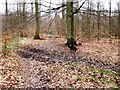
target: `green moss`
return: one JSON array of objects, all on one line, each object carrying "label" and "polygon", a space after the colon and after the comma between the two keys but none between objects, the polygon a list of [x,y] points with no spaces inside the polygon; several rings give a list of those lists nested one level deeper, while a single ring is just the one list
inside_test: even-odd
[{"label": "green moss", "polygon": [[68,66],[69,65],[72,65],[72,61],[67,61]]},{"label": "green moss", "polygon": [[77,77],[76,79],[77,81],[81,81],[82,79],[82,77]]},{"label": "green moss", "polygon": [[14,39],[12,42],[13,48],[19,48],[19,44],[18,40]]},{"label": "green moss", "polygon": [[90,78],[89,76],[87,80],[90,81],[90,82],[95,80],[95,77],[94,79],[91,75]]},{"label": "green moss", "polygon": [[89,70],[88,69],[85,70],[88,74]]},{"label": "green moss", "polygon": [[107,76],[112,75],[112,72],[109,70],[104,70],[103,74],[105,75],[109,75]]}]

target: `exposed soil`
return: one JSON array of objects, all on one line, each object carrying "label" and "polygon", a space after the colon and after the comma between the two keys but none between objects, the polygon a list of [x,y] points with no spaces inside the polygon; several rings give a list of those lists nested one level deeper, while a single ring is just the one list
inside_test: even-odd
[{"label": "exposed soil", "polygon": [[[90,43],[83,43],[83,45],[82,46],[78,46],[79,50],[76,53],[71,51],[64,45],[65,41],[64,39],[48,39],[50,40],[45,40],[40,44],[37,43],[32,45],[33,46],[29,46],[31,45],[23,47],[18,51],[18,53],[22,59],[23,60],[21,60],[26,72],[26,79],[24,82],[24,86],[22,87],[110,87],[110,86],[101,82],[99,84],[99,79],[98,82],[91,82],[87,81],[84,76],[85,74],[89,76],[93,75],[89,75],[83,72],[82,70],[87,68],[89,69],[94,68],[104,69],[107,69],[118,72],[119,74],[120,68],[118,65],[115,65],[115,62],[111,61],[105,61],[100,59],[99,55],[93,56],[94,57],[89,56],[84,52],[86,52],[85,47],[89,48],[90,47],[94,50],[100,48],[101,43],[97,44],[97,42],[91,46]],[[81,81],[76,81],[76,79],[79,75],[79,70],[81,74],[82,73],[80,76],[86,80]],[[69,67],[69,65],[67,64],[70,60],[74,65]],[[112,44],[107,48],[109,48],[113,47],[114,48]],[[103,53],[103,51],[102,50],[97,53]],[[115,78],[112,82],[116,82]],[[120,83],[118,79],[117,80],[118,84]],[[105,47],[106,46],[102,44],[102,46],[103,46]],[[34,43],[36,42],[38,41],[34,41]],[[69,74],[68,76],[66,75]],[[112,58],[114,58],[113,56]],[[73,69],[70,69],[71,68]]]}]

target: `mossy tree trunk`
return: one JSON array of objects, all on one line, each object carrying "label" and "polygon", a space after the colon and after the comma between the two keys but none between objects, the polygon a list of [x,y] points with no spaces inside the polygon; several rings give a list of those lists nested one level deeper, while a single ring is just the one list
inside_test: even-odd
[{"label": "mossy tree trunk", "polygon": [[40,20],[39,11],[38,4],[39,6],[38,1],[39,0],[35,0],[35,11],[36,23],[36,29],[34,39],[40,39],[39,33],[40,27]]},{"label": "mossy tree trunk", "polygon": [[75,47],[75,45],[77,45],[75,40],[74,37],[74,20],[73,7],[73,2],[69,2],[69,0],[67,2],[67,6],[66,17],[67,31],[67,41],[66,45],[69,47],[70,46]]}]

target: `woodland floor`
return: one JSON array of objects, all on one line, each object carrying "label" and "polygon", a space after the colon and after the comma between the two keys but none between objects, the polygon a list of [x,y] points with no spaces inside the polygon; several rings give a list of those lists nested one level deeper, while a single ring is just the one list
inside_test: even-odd
[{"label": "woodland floor", "polygon": [[115,88],[120,87],[120,75],[119,77],[120,65],[118,51],[118,42],[115,38],[110,42],[109,43],[107,39],[103,39],[98,42],[99,41],[78,41],[83,43],[82,44],[82,45],[77,46],[78,50],[76,53],[72,52],[69,48],[64,45],[66,41],[66,39],[62,38],[48,38],[45,40],[35,40],[28,38],[24,38],[19,40],[19,47],[18,47],[11,52],[9,56],[5,58],[1,58],[0,65],[0,88],[7,87],[14,87],[18,88],[19,87],[23,88],[30,87],[35,88],[48,87],[53,88],[57,87],[66,88],[77,88],[81,87],[86,88],[111,88],[109,87]]}]

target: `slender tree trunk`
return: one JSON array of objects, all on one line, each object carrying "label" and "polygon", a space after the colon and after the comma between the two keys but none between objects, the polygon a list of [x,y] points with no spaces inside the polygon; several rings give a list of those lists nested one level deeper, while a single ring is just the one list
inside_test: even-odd
[{"label": "slender tree trunk", "polygon": [[118,39],[120,39],[120,2],[118,2]]},{"label": "slender tree trunk", "polygon": [[8,22],[7,24],[8,20],[8,4],[7,0],[6,0],[5,5],[6,9],[5,7],[6,11],[5,9],[5,20],[4,25],[5,23],[4,27],[6,28],[3,28],[3,32],[2,43],[3,44],[2,47],[2,52],[4,57],[5,57],[9,54],[8,53],[7,47],[9,42],[7,39],[8,33],[7,29],[8,31]]},{"label": "slender tree trunk", "polygon": [[90,40],[91,36],[90,38],[91,34],[90,25],[90,14],[89,16],[90,12],[90,0],[88,0],[88,4],[87,11],[87,29],[88,33],[87,31],[88,35],[88,39]]},{"label": "slender tree trunk", "polygon": [[81,24],[81,34],[84,30],[84,17],[82,13],[81,15],[82,19]]},{"label": "slender tree trunk", "polygon": [[40,39],[39,34],[40,30],[39,32],[40,28],[40,17],[39,13],[38,0],[35,0],[35,11],[36,23],[36,29],[34,39]]},{"label": "slender tree trunk", "polygon": [[[77,31],[79,30],[79,14],[78,12],[75,16],[75,35],[77,35]],[[79,6],[79,2],[80,1],[76,0],[76,6],[75,6],[78,10]]]},{"label": "slender tree trunk", "polygon": [[51,17],[51,0],[50,1],[49,12],[49,17]]},{"label": "slender tree trunk", "polygon": [[25,10],[26,4],[26,0],[23,0],[22,4],[23,2],[22,7],[22,15],[21,19],[22,17],[21,24],[21,30],[20,37],[26,37],[26,35],[24,31],[24,30],[27,26],[27,22],[26,13],[26,8]]},{"label": "slender tree trunk", "polygon": [[6,1],[6,7],[5,18],[6,18],[5,23],[5,31],[7,31],[8,27],[8,22],[7,24],[8,20],[8,4],[7,0]]},{"label": "slender tree trunk", "polygon": [[[120,0],[118,3],[118,55],[120,55]],[[118,66],[120,66],[120,62],[118,62]],[[120,60],[120,56],[118,59]],[[120,73],[119,74],[120,76]]]},{"label": "slender tree trunk", "polygon": [[100,10],[99,12],[100,8],[100,2],[98,2],[97,5],[97,23],[98,23],[97,25],[98,31],[97,39],[99,42],[100,38]]},{"label": "slender tree trunk", "polygon": [[73,8],[73,2],[69,2],[69,0],[67,2],[67,6],[66,17],[67,31],[67,41],[66,45],[69,47],[75,47],[75,45],[77,45],[75,40],[74,37],[74,21]]},{"label": "slender tree trunk", "polygon": [[26,12],[25,5],[26,7],[26,2],[27,1],[23,0],[23,29],[26,28]]},{"label": "slender tree trunk", "polygon": [[19,22],[20,18],[19,17],[19,4],[17,0],[17,16],[18,22],[17,20],[17,25],[18,27],[20,23]]},{"label": "slender tree trunk", "polygon": [[93,15],[93,23],[92,28],[94,31],[95,25],[95,15]]},{"label": "slender tree trunk", "polygon": [[31,15],[33,15],[33,8],[34,10],[33,2],[31,2]]},{"label": "slender tree trunk", "polygon": [[111,37],[110,39],[111,35],[111,0],[110,0],[109,5],[109,41],[111,41]]},{"label": "slender tree trunk", "polygon": [[[105,12],[102,12],[103,16],[103,18],[102,18],[105,23],[104,17],[105,19]],[[104,35],[106,33],[106,29],[104,25],[103,30]],[[105,11],[104,6],[102,10]]]},{"label": "slender tree trunk", "polygon": [[[35,16],[34,15],[34,3],[35,2],[31,1],[31,17]],[[33,21],[30,25],[30,27],[34,27],[34,23]]]},{"label": "slender tree trunk", "polygon": [[[65,23],[65,7],[62,7],[62,14],[61,27],[61,36],[62,38],[65,34],[66,27],[65,29],[66,26]],[[62,5],[66,4],[65,3],[65,0],[62,0]]]},{"label": "slender tree trunk", "polygon": [[19,5],[20,11],[20,29],[22,29],[22,8],[21,10],[22,6],[21,8],[22,5],[21,4]]},{"label": "slender tree trunk", "polygon": [[[62,20],[66,19],[65,18],[65,11],[63,6],[62,8]],[[62,5],[66,4],[64,2],[66,1],[62,0]]]},{"label": "slender tree trunk", "polygon": [[[49,12],[48,15],[49,13],[48,18],[51,18],[51,0],[48,1],[50,1],[49,6]],[[53,23],[50,23],[48,27],[48,30],[45,32],[48,34],[50,34],[51,30],[50,31],[51,27],[51,24]]]}]

